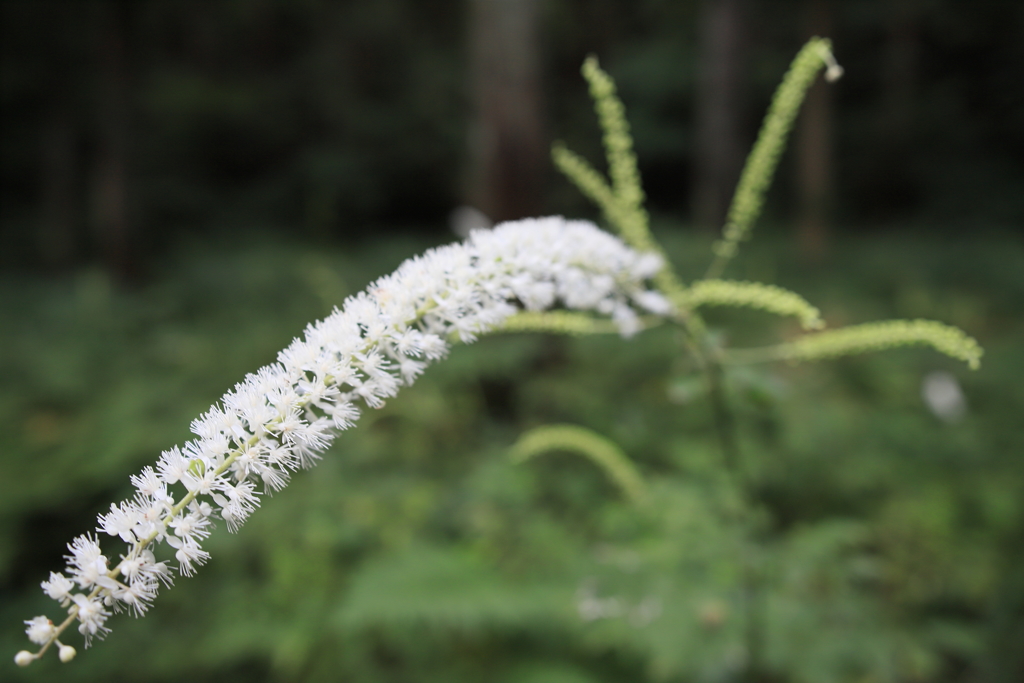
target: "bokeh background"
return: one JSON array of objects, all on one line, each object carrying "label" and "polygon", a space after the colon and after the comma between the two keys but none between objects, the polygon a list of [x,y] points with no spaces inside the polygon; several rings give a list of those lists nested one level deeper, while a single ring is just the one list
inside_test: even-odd
[{"label": "bokeh background", "polygon": [[[130,491],[128,476],[189,435],[188,423],[249,371],[269,362],[305,326],[416,252],[457,238],[471,206],[495,221],[548,213],[599,218],[547,159],[552,140],[600,161],[600,135],[578,66],[592,53],[616,79],[630,118],[655,229],[685,277],[698,278],[772,90],[807,37],[829,35],[846,76],[812,88],[755,235],[727,275],[793,287],[822,309],[830,326],[894,317],[930,317],[960,326],[987,347],[983,368],[974,373],[928,351],[899,351],[817,365],[743,368],[728,379],[740,426],[745,486],[761,521],[755,540],[737,521],[735,482],[724,474],[700,384],[670,329],[628,340],[511,335],[460,348],[413,387],[340,438],[323,463],[272,498],[237,535],[214,534],[209,567],[165,592],[147,618],[116,617],[107,640],[63,666],[52,657],[24,671],[2,663],[3,680],[498,681],[504,683],[647,681],[1008,682],[1024,678],[1024,8],[1014,0],[664,0],[2,1],[0,115],[0,646],[11,656],[26,645],[20,621],[53,609],[36,586],[63,563],[64,544]],[[513,465],[507,448],[530,427],[559,421],[587,426],[619,443],[649,482],[654,505],[638,510],[589,461],[563,453]],[[715,312],[708,319],[733,344],[763,343],[795,332],[757,313]],[[759,567],[753,585],[741,567]]]}]

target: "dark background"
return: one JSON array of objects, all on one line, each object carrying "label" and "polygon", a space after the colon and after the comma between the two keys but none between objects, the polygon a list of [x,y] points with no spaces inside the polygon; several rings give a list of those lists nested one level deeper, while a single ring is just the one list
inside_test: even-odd
[{"label": "dark background", "polygon": [[585,205],[551,169],[545,153],[555,138],[595,158],[600,148],[578,65],[592,52],[619,81],[631,120],[653,211],[710,228],[718,226],[741,162],[780,75],[805,38],[828,34],[847,75],[834,86],[816,86],[772,199],[772,215],[796,226],[811,247],[831,228],[853,232],[911,227],[959,234],[996,227],[1017,230],[1024,220],[1024,46],[1024,8],[1017,2],[930,0],[828,2],[824,0],[755,1],[581,0],[476,3],[453,0],[353,2],[3,2],[1,261],[8,268],[65,268],[98,260],[125,277],[139,276],[180,235],[271,230],[301,242],[334,243],[398,228],[440,233],[452,208],[470,203],[497,220],[551,212],[583,213]]}]

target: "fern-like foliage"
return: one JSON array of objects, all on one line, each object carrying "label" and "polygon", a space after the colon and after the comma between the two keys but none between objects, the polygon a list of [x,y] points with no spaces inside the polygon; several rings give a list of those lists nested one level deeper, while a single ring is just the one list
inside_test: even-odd
[{"label": "fern-like foliage", "polygon": [[351,630],[416,626],[438,627],[469,633],[495,628],[520,628],[565,616],[571,603],[571,594],[564,585],[513,580],[502,575],[479,558],[467,552],[435,547],[415,546],[378,559],[357,572],[345,600],[335,615],[335,624]]}]

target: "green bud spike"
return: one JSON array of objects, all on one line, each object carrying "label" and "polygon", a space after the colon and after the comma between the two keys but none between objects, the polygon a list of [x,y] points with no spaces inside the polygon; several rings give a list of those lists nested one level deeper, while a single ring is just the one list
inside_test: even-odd
[{"label": "green bud spike", "polygon": [[563,424],[545,426],[534,429],[522,435],[511,450],[511,457],[518,463],[544,453],[558,450],[575,452],[589,459],[601,468],[605,473],[623,492],[633,503],[642,503],[646,498],[647,492],[646,485],[641,475],[627,455],[612,441],[588,429],[574,425]]}]

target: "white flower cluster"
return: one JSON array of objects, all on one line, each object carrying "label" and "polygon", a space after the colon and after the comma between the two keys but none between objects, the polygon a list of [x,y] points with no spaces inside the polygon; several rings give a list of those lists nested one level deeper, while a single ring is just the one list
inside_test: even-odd
[{"label": "white flower cluster", "polygon": [[259,489],[275,491],[285,486],[292,471],[313,465],[337,433],[353,424],[363,406],[378,408],[402,386],[412,383],[429,362],[445,356],[451,340],[470,342],[520,309],[541,310],[558,305],[610,315],[625,336],[641,327],[634,307],[662,315],[671,310],[668,301],[643,286],[661,267],[660,256],[638,253],[590,223],[551,217],[502,224],[490,231],[475,231],[465,243],[439,248],[403,263],[396,272],[379,280],[322,321],[313,324],[269,365],[250,375],[191,425],[197,439],[163,453],[156,465],[131,478],[136,494],[98,517],[97,533],[120,537],[129,548],[113,566],[91,533],[70,542],[66,573],[53,573],[41,584],[46,594],[68,609],[68,618],[58,626],[42,615],[26,622],[28,639],[42,647],[38,653],[20,652],[15,661],[27,665],[56,641],[63,661],[73,658],[75,650],[56,639],[76,619],[88,645],[92,637],[103,637],[111,610],[144,614],[162,584],[170,584],[173,570],[155,557],[151,546],[162,541],[173,549],[179,573],[189,575],[210,556],[200,546],[219,516],[233,532],[259,504]]}]

